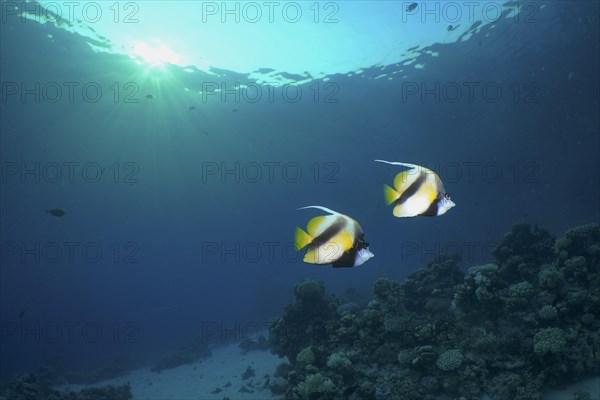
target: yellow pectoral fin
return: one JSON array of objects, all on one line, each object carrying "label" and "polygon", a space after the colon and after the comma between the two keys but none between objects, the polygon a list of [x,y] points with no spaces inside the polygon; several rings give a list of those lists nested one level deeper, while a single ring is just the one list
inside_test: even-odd
[{"label": "yellow pectoral fin", "polygon": [[342,231],[333,237],[332,241],[340,246],[342,251],[346,251],[353,247],[352,246],[354,242],[354,238],[352,234],[346,230],[342,230]]},{"label": "yellow pectoral fin", "polygon": [[301,249],[307,245],[312,241],[312,237],[307,233],[305,231],[298,227],[296,227],[294,238],[294,240],[295,246],[297,251]]},{"label": "yellow pectoral fin", "polygon": [[400,197],[400,193],[393,189],[393,188],[386,184],[384,184],[384,197],[386,205],[390,205]]},{"label": "yellow pectoral fin", "polygon": [[432,182],[427,182],[426,184],[422,185],[418,192],[420,192],[419,195],[421,195],[426,198],[429,202],[430,203],[434,201],[437,197],[438,195],[437,186]]}]

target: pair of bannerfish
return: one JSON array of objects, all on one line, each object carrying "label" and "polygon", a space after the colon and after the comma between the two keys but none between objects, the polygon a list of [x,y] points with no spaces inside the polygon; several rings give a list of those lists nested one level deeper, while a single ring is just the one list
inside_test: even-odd
[{"label": "pair of bannerfish", "polygon": [[[350,217],[321,206],[306,206],[298,209],[316,208],[324,211],[330,214],[314,217],[308,222],[306,231],[296,226],[295,234],[295,246],[297,251],[307,247],[303,262],[314,264],[330,264],[334,267],[353,267],[361,265],[374,256],[365,240],[363,231],[359,223]],[[407,167],[411,169],[398,173],[395,177],[392,188],[384,183],[384,197],[387,205],[394,204],[393,213],[394,217],[437,216],[442,215],[455,205],[446,191],[440,178],[434,171],[418,165],[400,162],[391,162],[383,160],[374,160],[378,162]]]}]

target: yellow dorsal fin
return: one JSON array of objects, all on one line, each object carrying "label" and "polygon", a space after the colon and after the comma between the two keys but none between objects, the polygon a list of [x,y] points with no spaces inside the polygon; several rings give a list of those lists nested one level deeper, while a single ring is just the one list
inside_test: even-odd
[{"label": "yellow dorsal fin", "polygon": [[386,205],[390,205],[400,197],[400,193],[393,189],[393,188],[386,184],[384,184],[384,197]]},{"label": "yellow dorsal fin", "polygon": [[313,218],[308,222],[307,226],[307,230],[308,234],[316,238],[317,234],[324,229],[321,228],[322,224],[326,221],[326,216],[318,216]]},{"label": "yellow dorsal fin", "polygon": [[296,227],[294,238],[294,239],[296,250],[300,250],[301,249],[310,243],[313,239],[310,235],[300,228]]}]

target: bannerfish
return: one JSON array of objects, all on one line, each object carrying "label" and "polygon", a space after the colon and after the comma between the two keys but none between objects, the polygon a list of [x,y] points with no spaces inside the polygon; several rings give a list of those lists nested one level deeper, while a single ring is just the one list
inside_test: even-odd
[{"label": "bannerfish", "polygon": [[438,175],[433,171],[427,168],[413,164],[398,162],[391,162],[383,160],[374,160],[377,162],[403,166],[411,169],[399,173],[395,176],[393,188],[384,183],[384,196],[386,205],[394,204],[393,213],[394,217],[435,216],[442,215],[455,205],[450,196],[445,190],[442,182]]},{"label": "bannerfish", "polygon": [[64,214],[65,216],[65,211],[61,209],[52,209],[50,210],[46,210],[46,213],[58,217],[62,217]]},{"label": "bannerfish", "polygon": [[312,208],[323,210],[331,215],[313,217],[307,224],[307,232],[296,226],[294,245],[298,251],[307,246],[307,250],[303,258],[303,262],[314,264],[330,264],[334,267],[355,267],[363,264],[375,255],[369,249],[369,243],[365,242],[363,231],[357,221],[345,215],[321,206],[306,206],[297,210]]},{"label": "bannerfish", "polygon": [[417,8],[418,4],[416,3],[412,3],[408,5],[406,9],[406,12],[411,12],[415,10]]}]

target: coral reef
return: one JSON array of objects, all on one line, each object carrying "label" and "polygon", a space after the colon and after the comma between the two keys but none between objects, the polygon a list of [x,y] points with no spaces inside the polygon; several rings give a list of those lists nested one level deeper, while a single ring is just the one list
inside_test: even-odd
[{"label": "coral reef", "polygon": [[274,350],[278,354],[285,356],[294,361],[298,353],[316,341],[322,340],[327,334],[328,327],[321,322],[331,320],[335,322],[339,300],[331,296],[325,296],[325,287],[322,282],[307,279],[299,283],[294,289],[295,303],[286,305],[283,316],[272,323],[269,337]]},{"label": "coral reef", "polygon": [[493,255],[498,261],[501,266],[501,274],[504,279],[514,280],[520,278],[524,280],[532,280],[535,275],[535,270],[542,264],[551,261],[554,255],[555,240],[549,232],[538,227],[523,223],[520,223],[513,226],[511,232],[507,233],[503,239],[493,251]]},{"label": "coral reef", "polygon": [[286,306],[283,316],[272,323],[270,339],[272,351],[290,360],[278,367],[270,386],[273,392],[290,400],[311,399],[433,399],[443,395],[465,400],[478,399],[485,394],[496,400],[539,399],[544,388],[577,381],[600,373],[600,224],[590,224],[567,231],[563,237],[556,240],[546,231],[536,226],[517,223],[493,251],[494,259],[489,264],[471,267],[464,275],[458,266],[458,257],[437,257],[425,268],[412,273],[403,283],[380,277],[373,283],[373,299],[365,307],[343,302],[336,295],[327,295],[322,282],[306,280],[296,285],[294,302]]}]

